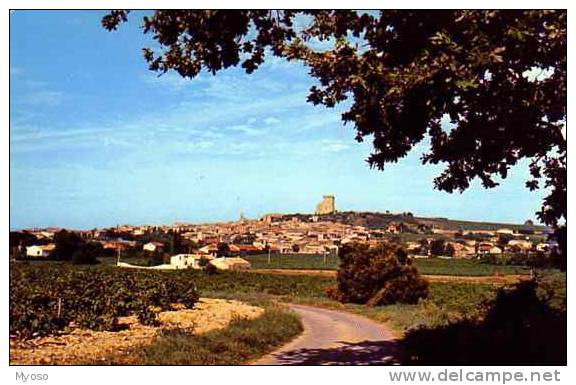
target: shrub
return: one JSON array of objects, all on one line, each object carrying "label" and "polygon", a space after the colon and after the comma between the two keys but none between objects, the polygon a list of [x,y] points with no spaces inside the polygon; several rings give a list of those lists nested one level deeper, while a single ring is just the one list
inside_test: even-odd
[{"label": "shrub", "polygon": [[203,256],[199,259],[198,264],[198,266],[205,268],[209,263],[209,259],[204,256]]},{"label": "shrub", "polygon": [[72,255],[71,260],[73,264],[98,264],[99,262],[97,258],[103,254],[103,248],[101,244],[96,242],[89,242],[84,244],[75,250]]},{"label": "shrub", "polygon": [[214,265],[211,263],[207,263],[204,267],[204,272],[209,275],[217,274],[218,272],[218,268]]},{"label": "shrub", "polygon": [[363,244],[352,244],[343,246],[340,254],[341,262],[337,277],[337,286],[328,289],[327,294],[332,298],[342,302],[365,304],[372,306],[385,305],[397,303],[417,303],[420,298],[425,298],[428,293],[428,282],[422,278],[415,267],[411,265],[411,261],[404,250],[400,246],[385,242],[374,248]]},{"label": "shrub", "polygon": [[436,239],[431,242],[430,247],[430,252],[432,256],[441,256],[445,254],[445,241],[442,239]]},{"label": "shrub", "polygon": [[423,365],[565,365],[567,352],[567,322],[565,304],[565,291],[562,293],[562,285],[549,279],[548,283],[541,280],[524,281],[513,286],[500,288],[494,298],[479,307],[484,315],[474,319],[465,318],[455,322],[435,327],[423,327],[409,331],[403,340],[403,344],[408,354],[405,363]]}]

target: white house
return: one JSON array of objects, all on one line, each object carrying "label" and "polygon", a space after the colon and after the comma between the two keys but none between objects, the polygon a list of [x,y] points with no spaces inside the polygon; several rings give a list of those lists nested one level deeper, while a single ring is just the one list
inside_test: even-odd
[{"label": "white house", "polygon": [[489,253],[490,254],[502,254],[502,249],[496,246],[492,246],[494,247],[490,248]]},{"label": "white house", "polygon": [[27,247],[26,248],[26,255],[32,257],[48,257],[55,249],[55,245],[53,244],[50,244],[46,245],[35,245]]},{"label": "white house", "polygon": [[213,255],[205,254],[179,254],[171,257],[170,261],[170,265],[178,269],[187,269],[185,268],[201,269],[200,260],[205,259],[209,261],[214,259]]},{"label": "white house", "polygon": [[250,262],[242,258],[236,257],[219,257],[221,258],[216,258],[210,261],[210,263],[220,270],[246,270],[251,268]]},{"label": "white house", "polygon": [[521,249],[526,251],[531,249],[532,247],[532,242],[523,240],[510,240],[508,243],[508,247],[511,247],[516,246]]},{"label": "white house", "polygon": [[143,245],[143,250],[153,252],[160,251],[164,248],[164,244],[159,242],[150,242]]}]

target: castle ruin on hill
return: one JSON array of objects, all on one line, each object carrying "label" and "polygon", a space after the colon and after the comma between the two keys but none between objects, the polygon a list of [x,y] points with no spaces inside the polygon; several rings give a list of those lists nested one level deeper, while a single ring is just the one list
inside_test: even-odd
[{"label": "castle ruin on hill", "polygon": [[315,215],[322,215],[333,214],[336,212],[335,205],[335,197],[332,195],[325,195],[324,197],[323,195],[323,200],[316,206]]}]

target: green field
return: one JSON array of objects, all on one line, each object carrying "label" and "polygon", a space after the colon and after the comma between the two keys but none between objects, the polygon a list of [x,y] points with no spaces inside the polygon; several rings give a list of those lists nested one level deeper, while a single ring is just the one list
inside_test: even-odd
[{"label": "green field", "polygon": [[253,269],[337,269],[339,264],[339,259],[333,255],[327,255],[325,259],[324,256],[315,254],[270,254],[270,264],[268,254],[261,254],[259,255],[253,255],[242,257],[251,262]]},{"label": "green field", "polygon": [[451,259],[429,258],[427,259],[415,259],[415,263],[418,269],[422,274],[435,275],[450,275],[473,276],[501,275],[518,274],[529,274],[530,270],[527,266],[520,266],[498,265],[488,264],[473,260],[459,259]]},{"label": "green field", "polygon": [[[422,274],[437,275],[452,275],[475,276],[518,274],[529,274],[529,268],[524,266],[511,266],[484,264],[474,260],[454,259],[450,260],[437,258],[431,258],[427,259],[414,259],[415,263],[419,270]],[[245,259],[249,260],[252,264],[252,268],[258,269],[327,269],[331,270],[338,269],[339,261],[337,257],[333,256],[328,256],[304,254],[272,254],[268,263],[268,254],[262,255],[245,256]]]}]

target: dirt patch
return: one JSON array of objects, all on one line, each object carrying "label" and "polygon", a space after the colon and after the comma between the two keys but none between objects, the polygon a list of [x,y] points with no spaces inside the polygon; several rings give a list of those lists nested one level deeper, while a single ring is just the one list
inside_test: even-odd
[{"label": "dirt patch", "polygon": [[[475,283],[498,284],[511,284],[530,279],[530,275],[503,275],[481,276],[462,276],[440,275],[422,275],[431,282],[464,283]],[[326,277],[336,277],[338,271],[334,270],[323,270],[301,269],[254,269],[250,272],[259,273],[263,273],[285,275],[300,275]]]},{"label": "dirt patch", "polygon": [[287,275],[300,275],[311,276],[332,277],[336,277],[337,273],[337,270],[325,270],[303,269],[252,269],[246,271],[256,273]]},{"label": "dirt patch", "polygon": [[201,298],[194,309],[181,309],[173,311],[162,312],[157,316],[161,323],[160,327],[145,326],[139,323],[135,316],[123,317],[119,321],[126,329],[116,332],[100,332],[82,329],[76,329],[68,334],[57,336],[42,337],[20,342],[10,340],[10,365],[63,365],[104,362],[108,357],[115,356],[115,362],[129,364],[134,362],[136,352],[138,348],[150,344],[156,335],[165,329],[180,328],[192,330],[198,335],[212,330],[225,328],[235,318],[253,319],[263,314],[264,309],[233,300]]},{"label": "dirt patch", "polygon": [[500,284],[504,285],[517,283],[521,281],[530,279],[530,275],[503,275],[481,276],[460,276],[438,275],[424,275],[425,278],[431,282],[462,283],[477,283],[496,284]]}]

